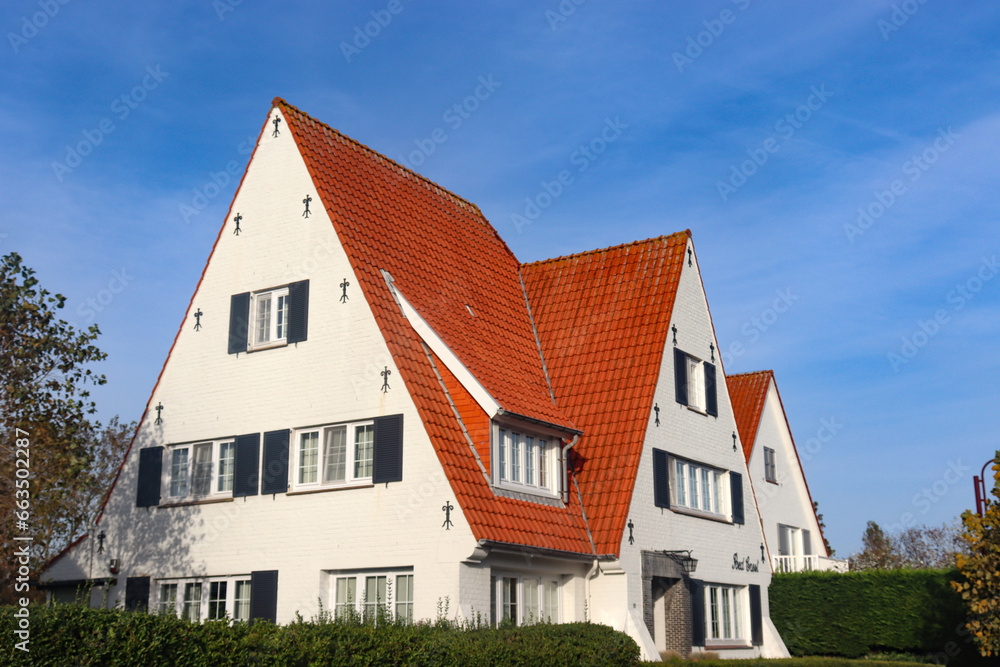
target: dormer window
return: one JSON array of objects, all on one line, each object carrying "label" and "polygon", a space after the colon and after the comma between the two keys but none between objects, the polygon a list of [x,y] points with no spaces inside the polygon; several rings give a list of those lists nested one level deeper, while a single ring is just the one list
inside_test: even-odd
[{"label": "dormer window", "polygon": [[493,480],[496,485],[510,490],[549,495],[556,495],[559,491],[551,471],[558,467],[559,438],[533,433],[515,428],[496,426],[494,430]]}]

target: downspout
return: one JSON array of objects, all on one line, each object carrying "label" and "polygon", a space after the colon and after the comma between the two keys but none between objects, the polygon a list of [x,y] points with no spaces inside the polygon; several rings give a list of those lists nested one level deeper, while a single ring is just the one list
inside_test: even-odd
[{"label": "downspout", "polygon": [[599,560],[595,557],[592,567],[585,577],[585,612],[586,610],[585,619],[586,622],[593,622],[590,617],[591,601],[591,581],[597,574],[599,567]]}]

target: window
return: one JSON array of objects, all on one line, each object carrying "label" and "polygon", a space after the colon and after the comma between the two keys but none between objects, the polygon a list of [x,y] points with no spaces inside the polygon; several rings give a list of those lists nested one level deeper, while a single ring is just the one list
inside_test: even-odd
[{"label": "window", "polygon": [[553,486],[553,480],[549,472],[554,466],[554,457],[556,457],[557,441],[513,431],[503,428],[496,428],[496,432],[494,478],[497,484],[511,489],[533,493],[541,492],[551,494],[559,492]]},{"label": "window", "polygon": [[517,625],[523,625],[544,622],[559,622],[559,582],[555,579],[548,579],[543,577],[519,575],[499,576],[495,584],[499,589],[496,597],[498,606],[497,617],[503,620],[509,620]]},{"label": "window", "polygon": [[744,610],[746,606],[744,599],[746,588],[713,584],[705,584],[706,607],[706,639],[710,641],[746,643],[746,621],[744,617]]},{"label": "window", "polygon": [[201,598],[202,586],[199,581],[198,583],[189,583],[185,584],[185,592],[182,616],[184,619],[196,622],[200,620],[201,614]]},{"label": "window", "polygon": [[387,576],[380,576],[374,575],[365,577],[365,588],[363,602],[363,617],[367,620],[375,620],[380,616],[388,613],[388,601]]},{"label": "window", "polygon": [[403,620],[409,623],[413,623],[413,575],[396,575],[396,588],[395,617],[398,620]]},{"label": "window", "polygon": [[765,447],[763,448],[764,458],[765,480],[770,482],[777,483],[776,475],[775,450],[770,448]]},{"label": "window", "polygon": [[332,587],[334,617],[340,619],[348,619],[360,616],[366,620],[377,620],[380,616],[409,622],[413,622],[414,606],[414,575],[408,571],[360,572],[352,571],[333,574]]},{"label": "window", "polygon": [[160,589],[158,609],[159,613],[173,615],[177,613],[176,609],[177,593],[177,583],[171,583],[169,584],[161,584]]},{"label": "window", "polygon": [[[209,578],[201,580],[186,580],[160,583],[158,600],[155,608],[162,614],[178,615],[187,620],[197,622],[204,618],[210,620],[221,620],[229,618],[236,621],[249,621],[251,584],[249,578],[235,577],[228,578]],[[179,600],[178,595],[183,590],[183,598]]]},{"label": "window", "polygon": [[168,482],[169,500],[174,501],[203,498],[215,495],[228,495],[232,494],[235,453],[234,443],[230,441],[174,446],[167,449],[167,464],[165,472]]},{"label": "window", "polygon": [[335,425],[298,432],[298,444],[295,450],[296,464],[296,485],[298,489],[344,485],[370,482],[373,474],[374,448],[374,422]]},{"label": "window", "polygon": [[207,618],[211,620],[226,618],[227,588],[227,581],[215,581],[210,583],[208,607],[208,614]]},{"label": "window", "polygon": [[730,512],[727,490],[729,486],[729,473],[701,464],[674,457],[673,464],[670,468],[671,507],[682,508],[727,518]]},{"label": "window", "polygon": [[289,291],[286,287],[264,292],[253,293],[251,301],[253,325],[252,349],[285,344],[288,334],[289,298]]},{"label": "window", "polygon": [[236,581],[233,612],[233,619],[237,621],[249,621],[250,612],[250,606],[251,584],[251,580],[240,580]]},{"label": "window", "polygon": [[356,577],[341,577],[336,579],[335,604],[335,617],[339,619],[345,619],[350,618],[351,612],[355,610],[355,606],[358,600],[356,593]]},{"label": "window", "polygon": [[674,352],[675,398],[677,402],[699,412],[718,417],[718,408],[715,365],[689,354],[675,347]]}]

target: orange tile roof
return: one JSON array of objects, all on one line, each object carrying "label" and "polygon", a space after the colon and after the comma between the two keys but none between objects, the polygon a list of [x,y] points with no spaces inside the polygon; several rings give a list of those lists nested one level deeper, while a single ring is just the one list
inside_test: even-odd
[{"label": "orange tile roof", "polygon": [[281,110],[373,312],[406,387],[414,401],[459,503],[476,538],[581,553],[592,553],[582,509],[573,494],[565,507],[554,507],[495,495],[486,481],[449,399],[450,395],[476,438],[481,440],[481,424],[470,397],[430,354],[394,300],[380,272],[386,269],[406,298],[504,410],[571,429],[576,427],[551,398],[525,302],[517,260],[477,207],[276,98],[273,104]]},{"label": "orange tile roof", "polygon": [[774,377],[771,370],[759,371],[727,376],[726,380],[746,461],[749,462],[758,430],[763,408],[770,384]]},{"label": "orange tile roof", "polygon": [[690,230],[669,236],[523,265],[522,272],[556,399],[559,404],[584,432],[574,450],[574,463],[597,553],[618,554],[654,396],[687,242]]}]

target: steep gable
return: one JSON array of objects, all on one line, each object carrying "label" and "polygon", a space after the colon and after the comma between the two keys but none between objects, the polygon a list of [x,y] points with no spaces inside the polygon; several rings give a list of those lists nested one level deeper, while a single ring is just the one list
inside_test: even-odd
[{"label": "steep gable", "polygon": [[773,371],[766,370],[728,376],[726,380],[746,460],[749,461],[754,445],[770,384],[773,379]]},{"label": "steep gable", "polygon": [[579,483],[598,554],[616,554],[632,494],[669,328],[670,319],[690,231],[644,241],[523,265],[522,273],[557,402],[584,432],[575,448]]}]

